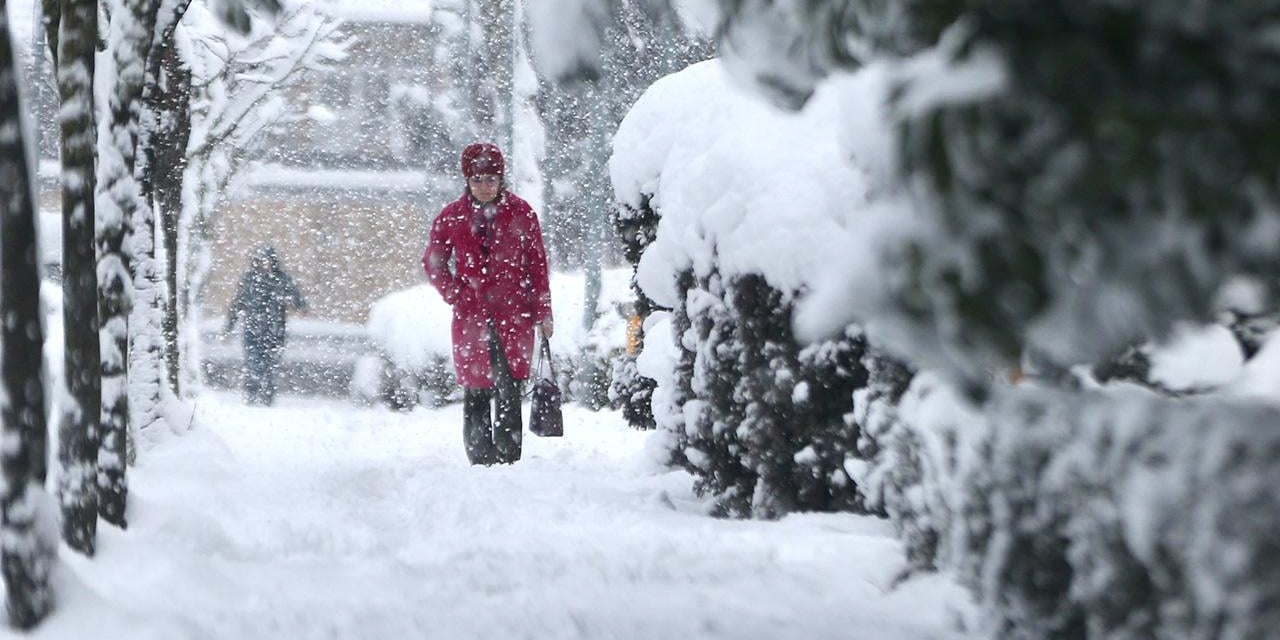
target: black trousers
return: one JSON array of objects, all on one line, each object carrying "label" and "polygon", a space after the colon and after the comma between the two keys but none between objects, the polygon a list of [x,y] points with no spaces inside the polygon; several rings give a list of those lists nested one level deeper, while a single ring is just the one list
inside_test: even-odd
[{"label": "black trousers", "polygon": [[491,388],[465,388],[464,393],[464,444],[468,458],[473,465],[509,464],[519,461],[522,451],[522,434],[523,430],[521,411],[522,381],[514,379],[499,340],[491,324],[489,328],[489,349],[492,377],[495,385]]},{"label": "black trousers", "polygon": [[262,341],[246,339],[244,345],[243,393],[246,404],[269,405],[273,404],[277,389],[277,378],[282,357],[283,345],[272,341]]}]

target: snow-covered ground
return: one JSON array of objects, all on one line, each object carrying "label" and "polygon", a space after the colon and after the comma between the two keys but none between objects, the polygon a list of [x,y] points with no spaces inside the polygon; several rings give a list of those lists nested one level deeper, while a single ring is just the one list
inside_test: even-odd
[{"label": "snow-covered ground", "polygon": [[567,407],[565,439],[526,438],[524,461],[510,467],[472,468],[464,461],[458,406],[402,414],[313,399],[286,398],[275,408],[245,408],[232,393],[201,396],[191,431],[147,445],[131,475],[130,529],[100,528],[99,555],[91,561],[63,549],[59,610],[28,638],[164,638],[255,638],[733,638],[955,638],[954,623],[968,609],[960,589],[940,575],[918,579],[890,588],[902,565],[901,551],[884,521],[844,514],[796,515],[775,523],[714,520],[704,515],[686,473],[657,471],[645,456],[645,434],[629,430],[618,414]]}]

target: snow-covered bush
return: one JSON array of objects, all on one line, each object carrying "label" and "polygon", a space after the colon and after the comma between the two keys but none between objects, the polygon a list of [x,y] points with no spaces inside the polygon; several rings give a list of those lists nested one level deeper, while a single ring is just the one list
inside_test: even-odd
[{"label": "snow-covered bush", "polygon": [[632,252],[639,254],[636,279],[642,294],[658,306],[672,309],[677,354],[663,371],[655,371],[654,413],[672,460],[693,472],[698,492],[715,497],[715,512],[729,516],[777,517],[791,511],[858,508],[857,488],[846,471],[846,459],[857,456],[858,425],[850,419],[853,390],[865,384],[867,375],[860,362],[866,339],[858,332],[803,346],[797,341],[791,324],[797,298],[843,249],[830,240],[841,236],[837,212],[866,201],[862,177],[839,156],[835,140],[822,127],[835,103],[822,102],[799,116],[786,115],[737,95],[717,60],[694,66],[655,83],[628,115],[615,138],[611,171],[621,211],[616,222]]},{"label": "snow-covered bush", "polygon": [[735,429],[744,442],[744,450],[736,453],[756,477],[751,504],[753,516],[770,518],[801,510],[850,510],[858,507],[857,489],[845,470],[845,461],[855,456],[860,427],[850,419],[852,393],[868,381],[860,361],[866,345],[862,335],[856,332],[839,339],[800,346],[791,330],[793,305],[760,275],[748,274],[737,277],[728,287],[734,341],[738,346],[738,379],[729,397],[743,418]]},{"label": "snow-covered bush", "polygon": [[408,409],[424,402],[435,407],[456,399],[459,392],[452,360],[451,324],[453,311],[429,285],[421,285],[390,294],[375,302],[370,309],[367,327],[368,334],[382,354],[383,367],[376,376],[365,375],[375,379],[379,397],[390,406],[399,409]]},{"label": "snow-covered bush", "polygon": [[997,400],[990,419],[990,440],[981,456],[968,466],[954,516],[954,545],[968,557],[956,565],[992,613],[990,632],[1010,638],[1086,637],[1271,638],[1280,615],[1272,605],[1280,595],[1280,573],[1274,531],[1280,524],[1280,494],[1259,489],[1280,483],[1280,432],[1259,426],[1280,424],[1280,413],[1273,405],[1225,403],[1219,399],[1175,400],[1140,391],[1076,394],[1038,389],[1019,389]]},{"label": "snow-covered bush", "polygon": [[585,336],[577,352],[562,360],[562,367],[568,374],[568,398],[589,409],[596,410],[614,406],[610,397],[611,379],[615,363],[622,359],[626,340],[619,337],[625,335],[626,320],[617,305],[611,305],[601,313]]},{"label": "snow-covered bush", "polygon": [[[632,427],[641,430],[653,429],[656,425],[652,408],[652,394],[657,385],[655,379],[642,375],[637,360],[637,353],[625,355],[615,362],[609,400],[621,407],[628,422]],[[615,232],[622,243],[624,255],[635,270],[647,246],[652,243],[656,236],[658,216],[652,207],[651,199],[643,196],[637,208],[623,204],[615,208],[613,219]],[[630,350],[633,346],[637,352],[644,347],[645,335],[644,325],[657,305],[639,288],[633,272],[630,284],[634,299],[630,314],[639,324],[634,336],[628,333],[628,340],[635,340],[635,345],[627,345]]]},{"label": "snow-covered bush", "polygon": [[603,271],[601,277],[601,293],[589,327],[584,326],[585,275],[577,272],[551,274],[552,303],[556,330],[551,342],[557,377],[566,401],[572,401],[594,410],[612,406],[609,394],[614,363],[623,356],[626,342],[626,328],[625,307],[628,301],[628,268],[611,268]]},{"label": "snow-covered bush", "polygon": [[[1263,321],[1228,319],[1210,359],[1176,354],[1182,323],[1212,320],[1225,287],[1241,279],[1264,289],[1280,275],[1280,199],[1272,106],[1280,102],[1280,74],[1268,41],[1277,4],[1235,1],[1188,8],[1185,3],[1040,0],[901,2],[836,0],[829,2],[721,2],[722,53],[733,72],[796,113],[764,117],[726,97],[705,64],[659,83],[642,99],[615,138],[614,183],[620,200],[632,207],[649,194],[663,218],[638,270],[644,291],[672,310],[673,342],[692,357],[664,355],[640,363],[657,378],[654,413],[673,460],[707,472],[725,470],[691,442],[746,448],[749,436],[734,431],[746,416],[716,410],[723,398],[701,396],[704,372],[750,377],[751,371],[698,364],[740,354],[713,328],[736,321],[718,310],[744,274],[759,273],[783,294],[811,290],[800,306],[798,327],[806,340],[843,335],[852,322],[865,326],[870,340],[926,370],[897,404],[870,390],[859,397],[854,419],[868,430],[858,444],[868,463],[845,466],[903,534],[916,567],[943,566],[959,572],[985,606],[994,637],[1268,637],[1274,634],[1278,563],[1270,535],[1280,517],[1275,429],[1277,387],[1203,376],[1253,351],[1267,357],[1268,303],[1250,311]],[[1072,367],[1097,363],[1135,345],[1108,375]],[[815,228],[824,236],[802,246],[787,241],[796,228]],[[1012,390],[1003,382],[1018,370],[1033,374]],[[834,196],[850,184],[870,198]],[[787,268],[769,264],[777,255],[790,258]]]},{"label": "snow-covered bush", "polygon": [[357,358],[353,366],[352,375],[349,385],[349,392],[351,400],[356,404],[362,406],[372,406],[383,401],[382,388],[382,379],[385,366],[383,358],[379,355],[367,355]]},{"label": "snow-covered bush", "polygon": [[655,402],[680,397],[679,405],[655,406],[671,461],[687,468],[695,477],[695,490],[715,498],[714,513],[722,516],[775,518],[794,511],[857,509],[860,504],[857,488],[846,470],[846,460],[857,455],[858,425],[850,419],[853,391],[866,383],[866,374],[860,363],[865,341],[859,333],[802,347],[790,329],[793,304],[756,274],[741,275],[728,284],[716,273],[701,279],[687,272],[680,277],[686,302],[675,309],[676,325],[689,327],[674,341],[678,357],[670,361],[654,394]]},{"label": "snow-covered bush", "polygon": [[[372,388],[378,389],[377,394],[388,406],[406,410],[422,403],[438,406],[457,400],[460,394],[452,358],[452,309],[431,286],[424,284],[388,294],[371,305],[366,330],[381,354],[382,367],[375,372],[367,363],[357,386],[353,380],[352,395],[357,401]],[[600,310],[589,329],[583,329],[583,276],[579,273],[553,273],[549,276],[556,329],[551,344],[557,382],[565,394],[564,399],[597,409],[608,405],[609,374],[625,346],[625,320],[621,315],[626,296],[626,269],[613,269],[604,271]],[[544,375],[547,369],[536,353],[532,362],[542,370],[531,375]]]},{"label": "snow-covered bush", "polygon": [[863,357],[863,365],[868,373],[868,385],[853,392],[854,406],[852,417],[862,428],[857,447],[861,460],[851,460],[847,466],[863,497],[865,508],[870,512],[890,516],[905,544],[908,560],[914,569],[934,568],[939,528],[918,522],[929,518],[921,514],[922,507],[914,501],[920,497],[921,474],[920,437],[915,431],[919,422],[904,422],[899,415],[899,404],[914,378],[914,372],[904,364],[877,350],[867,349]]},{"label": "snow-covered bush", "polygon": [[642,374],[635,356],[623,355],[614,362],[609,391],[609,399],[612,406],[619,407],[628,423],[633,428],[639,430],[650,430],[656,427],[652,407],[652,395],[657,385],[656,381]]},{"label": "snow-covered bush", "polygon": [[[1267,48],[1257,45],[1269,28],[1272,3],[1227,2],[1185,13],[1177,2],[1118,3],[1109,0],[885,3],[878,0],[843,0],[827,3],[725,3],[724,24],[726,64],[792,109],[844,84],[843,113],[830,123],[855,159],[882,158],[874,215],[848,208],[847,254],[831,267],[840,274],[818,285],[802,316],[806,335],[829,335],[854,320],[920,365],[939,366],[979,387],[989,367],[1013,367],[1028,349],[1060,364],[1095,362],[1138,340],[1165,338],[1180,321],[1209,321],[1222,288],[1233,279],[1274,282],[1280,271],[1278,156],[1269,142],[1271,105],[1280,104],[1280,79]],[[850,85],[848,72],[880,80]]]},{"label": "snow-covered bush", "polygon": [[[1276,403],[1241,402],[1218,396],[1177,399],[1130,384],[1083,392],[1024,385],[1000,388],[985,409],[974,405],[936,373],[917,374],[895,407],[879,389],[881,372],[871,365],[872,385],[858,393],[857,419],[879,438],[867,466],[852,470],[870,505],[886,511],[906,545],[911,570],[948,568],[972,589],[985,614],[983,634],[1003,638],[1086,638],[1149,637],[1172,638],[1270,638],[1277,620],[1270,603],[1280,596],[1280,572],[1272,533],[1280,521],[1280,493],[1263,490],[1279,481],[1280,434],[1263,426],[1280,424]],[[1255,387],[1247,379],[1274,380],[1273,368],[1261,363],[1225,388]]]}]

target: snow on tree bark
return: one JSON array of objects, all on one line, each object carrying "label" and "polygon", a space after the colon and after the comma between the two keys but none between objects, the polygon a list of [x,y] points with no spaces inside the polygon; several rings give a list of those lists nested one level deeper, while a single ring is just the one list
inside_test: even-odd
[{"label": "snow on tree bark", "polygon": [[795,511],[862,511],[860,489],[845,467],[860,455],[857,449],[861,426],[851,418],[854,391],[867,384],[867,373],[861,363],[866,339],[856,330],[839,339],[801,346],[790,329],[795,300],[772,287],[759,274],[738,275],[726,284],[718,272],[699,277],[686,270],[676,275],[683,304],[675,309],[673,324],[678,356],[671,376],[655,394],[654,416],[676,463],[695,477],[695,491],[714,498],[713,514],[725,517],[777,518]]},{"label": "snow on tree bark", "polygon": [[133,246],[136,240],[134,220],[150,218],[135,175],[146,61],[159,3],[152,0],[125,0],[113,3],[107,37],[113,73],[108,74],[113,82],[108,104],[109,118],[106,141],[99,145],[100,188],[104,196],[98,201],[98,254],[99,316],[102,323],[101,335],[103,396],[100,450],[98,456],[99,513],[107,521],[121,527],[126,526],[127,487],[126,462],[131,424],[129,406],[130,316],[133,310]]},{"label": "snow on tree bark", "polygon": [[56,560],[57,533],[40,520],[47,501],[43,487],[47,436],[42,360],[43,335],[39,296],[40,286],[37,259],[35,211],[17,71],[5,0],[0,0],[0,319],[0,376],[3,384],[0,393],[0,471],[4,480],[0,487],[0,571],[4,579],[9,625],[21,629],[32,629],[52,611],[55,601],[50,575]]},{"label": "snow on tree bark", "polygon": [[191,93],[191,69],[182,63],[175,38],[178,22],[189,6],[189,0],[183,0],[175,5],[165,4],[157,21],[156,34],[148,62],[149,69],[144,101],[153,125],[142,132],[151,139],[143,145],[144,159],[140,177],[145,192],[152,205],[153,217],[160,220],[161,237],[165,251],[164,300],[156,303],[163,308],[161,323],[163,359],[169,391],[175,396],[180,396],[179,280],[178,219],[183,209],[183,181],[187,166],[186,151],[191,129],[190,97]]},{"label": "snow on tree bark", "polygon": [[97,4],[95,0],[63,0],[59,33],[57,78],[61,103],[59,114],[61,134],[63,202],[63,286],[66,402],[60,417],[59,460],[61,464],[59,487],[63,538],[71,548],[91,556],[95,549],[97,518],[96,463],[99,445],[98,424],[101,408],[101,374],[97,299],[98,295],[94,232],[95,138],[93,85],[97,31]]}]

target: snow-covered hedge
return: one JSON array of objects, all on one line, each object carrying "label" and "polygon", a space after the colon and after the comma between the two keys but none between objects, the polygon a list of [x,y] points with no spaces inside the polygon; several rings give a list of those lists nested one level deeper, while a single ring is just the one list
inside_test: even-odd
[{"label": "snow-covered hedge", "polygon": [[379,369],[366,363],[359,380],[365,388],[364,395],[374,388],[381,397],[397,408],[411,408],[424,399],[430,404],[441,404],[456,398],[457,383],[452,362],[451,326],[452,310],[429,285],[421,285],[392,293],[378,300],[371,306],[367,324],[368,333],[383,356],[384,366]]},{"label": "snow-covered hedge", "polygon": [[1182,388],[1204,390],[1209,379],[1220,381],[1217,393],[1183,399],[1126,381],[1086,391],[1065,391],[1029,384],[1003,388],[980,410],[935,373],[918,374],[896,400],[902,370],[884,370],[880,356],[868,360],[872,383],[858,393],[856,416],[866,432],[860,446],[869,460],[852,470],[871,507],[885,511],[901,534],[913,570],[941,568],[955,572],[973,591],[986,613],[984,632],[999,638],[1171,637],[1184,638],[1269,638],[1278,620],[1271,603],[1280,595],[1280,564],[1276,563],[1273,532],[1280,523],[1280,478],[1280,433],[1271,427],[1280,423],[1279,368],[1280,334],[1274,334],[1247,365],[1207,367],[1192,375],[1192,364],[1230,361],[1237,345],[1221,341],[1217,330],[1186,331],[1178,341],[1149,348],[1157,381],[1172,385],[1174,372],[1187,372]]},{"label": "snow-covered hedge", "polygon": [[644,346],[664,353],[641,362],[639,370],[655,379],[654,414],[671,459],[696,475],[698,491],[714,496],[721,515],[774,517],[796,510],[856,509],[858,493],[845,468],[846,459],[855,456],[858,427],[850,418],[853,390],[865,384],[866,374],[860,362],[865,343],[860,331],[810,345],[799,345],[791,329],[795,300],[841,251],[843,210],[866,201],[863,180],[841,155],[828,127],[835,103],[820,99],[802,114],[785,114],[743,96],[731,85],[719,61],[709,61],[660,80],[649,89],[624,120],[616,136],[610,167],[619,206],[631,211],[651,210],[658,216],[657,232],[640,257],[636,277],[642,291],[661,307],[671,309],[671,353],[653,332]]},{"label": "snow-covered hedge", "polygon": [[638,430],[650,430],[656,426],[652,410],[653,393],[657,385],[656,381],[641,372],[638,362],[638,351],[644,347],[646,333],[645,325],[652,314],[658,307],[636,282],[634,273],[644,252],[655,239],[659,217],[653,208],[651,198],[644,197],[637,206],[622,204],[615,208],[613,219],[615,233],[621,242],[624,255],[633,268],[631,290],[634,298],[632,314],[639,323],[634,336],[629,335],[629,339],[634,339],[635,352],[626,354],[615,362],[609,398],[621,408],[629,424]]},{"label": "snow-covered hedge", "polygon": [[[380,351],[383,364],[380,368],[369,362],[364,362],[351,390],[357,400],[366,401],[377,395],[399,408],[409,408],[423,401],[433,404],[445,403],[457,399],[458,389],[452,358],[451,326],[452,310],[430,286],[424,284],[388,294],[371,306],[367,323],[368,334]],[[583,327],[584,279],[581,273],[552,273],[550,281],[556,330],[552,339],[552,349],[558,381],[568,398],[596,409],[609,404],[608,391],[613,363],[625,346],[626,319],[622,317],[622,307],[629,299],[627,269],[610,269],[603,272],[599,314],[589,329]]]},{"label": "snow-covered hedge", "polygon": [[[867,311],[874,295],[854,306],[837,290],[850,276],[889,279],[876,286],[898,287],[894,265],[875,265],[876,255],[850,255],[850,247],[874,250],[874,245],[848,242],[865,231],[882,241],[894,233],[889,217],[916,216],[903,202],[866,201],[859,155],[837,150],[831,134],[839,117],[850,131],[850,109],[837,116],[823,87],[803,111],[785,116],[735,93],[714,61],[662,80],[642,98],[615,137],[612,174],[620,205],[634,209],[647,205],[660,216],[655,237],[638,263],[637,279],[644,292],[670,313],[654,313],[638,370],[654,379],[655,447],[672,462],[689,469],[723,514],[769,516],[800,508],[860,507],[889,516],[904,540],[913,569],[952,570],[969,586],[984,609],[985,633],[1000,638],[1102,637],[1265,638],[1275,634],[1280,582],[1274,534],[1280,515],[1280,417],[1280,346],[1249,326],[1177,330],[1169,343],[1140,346],[1141,365],[1107,385],[1090,368],[1037,370],[1021,384],[1009,385],[980,357],[962,361],[966,394],[933,370],[914,375],[909,367],[866,345],[864,334],[847,326],[850,308]],[[911,353],[932,351],[934,363],[973,355],[946,349],[950,335],[894,331],[891,314],[872,310],[873,338],[920,338]],[[797,296],[816,288],[828,294],[803,307],[808,325],[846,326],[843,336],[802,346],[792,332]],[[834,85],[876,87],[876,67]],[[887,153],[884,147],[846,142],[841,148]],[[836,315],[820,323],[811,316],[825,308]],[[829,281],[823,268],[833,265],[843,272]]]},{"label": "snow-covered hedge", "polygon": [[996,610],[992,631],[1001,637],[1111,637],[1272,638],[1280,615],[1274,604],[1280,596],[1280,571],[1274,534],[1280,523],[1280,493],[1262,488],[1280,486],[1280,431],[1268,427],[1280,424],[1280,409],[1263,404],[1226,404],[1221,399],[1175,400],[1141,392],[1073,394],[1042,390],[1014,394],[1001,400],[992,413],[989,442],[983,448],[982,464],[973,464],[966,491],[961,491],[954,541],[963,556],[959,565],[980,599]]}]

